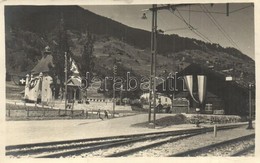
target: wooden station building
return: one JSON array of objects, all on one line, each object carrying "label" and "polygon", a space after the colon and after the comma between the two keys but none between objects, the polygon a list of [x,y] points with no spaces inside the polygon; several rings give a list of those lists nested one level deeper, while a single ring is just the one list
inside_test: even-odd
[{"label": "wooden station building", "polygon": [[[249,109],[249,91],[251,94],[251,102],[254,113],[255,107],[255,91],[254,86],[250,92],[248,87],[249,86],[245,86],[234,80],[232,80],[232,77],[226,76],[224,73],[218,72],[205,66],[197,65],[199,64],[191,64],[184,69],[176,75],[177,80],[171,78],[166,80],[165,84],[167,89],[165,90],[162,89],[162,84],[157,87],[158,92],[166,94],[173,99],[178,96],[184,96],[181,98],[186,98],[190,101],[190,105],[189,110],[184,110],[184,112],[195,112],[195,108],[199,107],[197,103],[191,97],[190,93],[185,89],[185,85],[182,78],[186,75],[192,75],[194,80],[193,83],[193,94],[195,99],[198,98],[198,89],[196,77],[198,75],[205,75],[207,79],[206,84],[206,94],[204,103],[202,105],[201,113],[211,114],[215,113],[216,114],[239,115],[248,115]],[[173,90],[169,90],[169,84],[175,85],[176,81],[177,83],[177,89]]]}]

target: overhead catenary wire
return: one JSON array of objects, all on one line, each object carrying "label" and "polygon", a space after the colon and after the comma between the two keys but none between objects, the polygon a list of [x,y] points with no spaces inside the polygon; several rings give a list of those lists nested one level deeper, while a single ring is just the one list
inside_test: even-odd
[{"label": "overhead catenary wire", "polygon": [[179,16],[175,14],[174,15],[186,24],[189,30],[193,32],[193,33],[199,37],[204,41],[206,42],[208,40],[206,38],[200,35],[194,31],[195,28],[189,24]]},{"label": "overhead catenary wire", "polygon": [[[171,31],[183,30],[187,30],[190,28],[184,27],[180,27],[178,28],[170,28],[162,30],[164,31],[164,33]],[[159,15],[158,17],[159,21],[163,24],[163,27],[170,26],[168,22],[165,22],[164,18],[163,20]],[[158,11],[163,12],[161,10]],[[162,4],[161,6],[163,6]]]},{"label": "overhead catenary wire", "polygon": [[210,39],[206,36],[193,27],[190,23],[187,22],[181,14],[177,8],[176,10],[185,24],[188,26],[191,31],[197,35],[199,35],[199,37],[202,37],[207,41],[211,43],[212,43]]},{"label": "overhead catenary wire", "polygon": [[[186,21],[176,7],[175,9],[174,7],[174,10],[178,10],[177,11],[179,15],[179,16],[174,13],[172,9],[169,9],[169,11],[182,21],[186,24],[187,28],[176,28],[164,30],[164,32],[168,31],[179,30],[183,30],[188,29],[194,33],[196,35],[203,40],[203,41],[212,43],[212,41],[206,36],[199,31],[191,25],[191,24]],[[189,21],[190,23],[190,14],[189,16]],[[161,22],[160,16],[159,19]]]},{"label": "overhead catenary wire", "polygon": [[177,8],[176,11],[177,11],[179,15],[175,14],[172,10],[169,10],[169,11],[182,21],[183,21],[192,32],[199,37],[204,41],[206,42],[210,42],[211,44],[211,40],[206,36],[193,27],[192,25],[187,22],[178,10]]},{"label": "overhead catenary wire", "polygon": [[[163,32],[165,33],[171,31],[183,30],[187,30],[190,28],[185,27],[182,27],[178,28],[174,28],[164,29]],[[158,16],[159,22],[161,22],[163,27],[170,26],[167,22],[164,21],[164,19],[160,19],[162,18]]]},{"label": "overhead catenary wire", "polygon": [[189,4],[189,25],[190,23],[190,19],[191,15],[190,14],[191,12],[190,11],[191,9],[190,8],[191,6]]},{"label": "overhead catenary wire", "polygon": [[205,13],[217,28],[223,35],[232,45],[240,50],[240,49],[236,43],[235,42],[224,29],[213,16],[212,14],[208,12],[208,10],[204,5],[200,5],[200,6],[202,10],[202,11],[206,11],[203,13]]},{"label": "overhead catenary wire", "polygon": [[[165,23],[164,19],[160,19],[162,18],[159,16],[158,17],[160,24],[163,24],[161,25],[165,27],[167,25],[168,27],[168,23]],[[165,32],[167,30],[162,30]]]},{"label": "overhead catenary wire", "polygon": [[[193,12],[197,13],[195,12],[199,13],[203,13],[203,11],[197,10],[191,10],[187,9],[189,10],[185,9],[179,9],[179,11],[192,12]],[[210,11],[210,13],[217,14],[226,14],[226,12]]]},{"label": "overhead catenary wire", "polygon": [[188,30],[190,28],[184,27],[179,27],[181,28],[177,28],[165,29],[164,32],[172,31],[183,30]]},{"label": "overhead catenary wire", "polygon": [[[251,7],[253,7],[253,4],[243,7],[239,8],[229,12],[229,14],[231,14],[245,9]],[[205,11],[197,10],[183,9],[179,9],[179,11],[192,12],[202,13]],[[216,14],[221,14],[225,15],[226,13],[227,12],[215,11],[207,11],[207,13]]]},{"label": "overhead catenary wire", "polygon": [[[164,30],[164,32],[168,31],[179,30],[183,30],[188,29],[192,31],[193,33],[206,42],[208,42],[212,43],[212,41],[206,36],[198,30],[192,26],[190,21],[191,18],[190,13],[193,12],[202,12],[206,14],[210,19],[213,23],[223,35],[231,44],[239,50],[241,51],[239,47],[236,43],[225,30],[218,22],[213,16],[212,14],[226,14],[226,12],[210,11],[203,5],[203,8],[201,4],[198,4],[202,10],[202,11],[195,10],[191,10],[190,5],[187,6],[189,6],[188,10],[182,9],[178,10],[178,8],[177,7],[173,7],[169,8],[169,11],[173,14],[179,19],[184,22],[187,27],[188,28],[176,28],[168,29]],[[254,6],[252,2],[250,5],[239,8],[229,12],[229,14],[237,12],[253,6]],[[180,12],[181,11],[188,11],[189,16],[187,22]],[[173,11],[177,11],[179,15],[178,15]],[[161,20],[160,17],[159,19]],[[163,8],[163,5],[162,6]]]},{"label": "overhead catenary wire", "polygon": [[[231,43],[232,44],[236,46],[238,48],[237,44],[234,42],[234,41],[227,33],[224,29],[213,16],[212,14],[208,13],[205,14],[210,18],[210,19],[216,26],[221,32]],[[200,6],[204,12],[206,10],[207,11],[208,11],[206,7],[204,6],[203,6],[205,10],[203,10],[202,6],[200,4]]]},{"label": "overhead catenary wire", "polygon": [[233,13],[243,10],[250,7],[253,7],[253,4],[243,7],[240,7],[242,8],[236,9],[234,10],[229,12],[230,14]]}]

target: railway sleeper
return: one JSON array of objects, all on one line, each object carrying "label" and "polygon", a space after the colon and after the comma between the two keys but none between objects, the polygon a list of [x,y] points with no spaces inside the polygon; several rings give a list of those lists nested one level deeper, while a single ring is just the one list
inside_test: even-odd
[{"label": "railway sleeper", "polygon": [[232,139],[225,141],[221,141],[223,142],[216,143],[202,147],[197,148],[190,150],[178,153],[168,156],[169,157],[177,157],[192,156],[196,156],[200,154],[209,150],[210,149],[218,147],[229,144],[231,144],[231,143],[243,140],[251,139],[255,137],[255,134],[250,134],[248,135]]}]

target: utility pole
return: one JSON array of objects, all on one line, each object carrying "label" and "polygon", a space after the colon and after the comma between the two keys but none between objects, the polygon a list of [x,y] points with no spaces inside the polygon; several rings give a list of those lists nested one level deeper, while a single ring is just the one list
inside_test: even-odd
[{"label": "utility pole", "polygon": [[249,114],[248,123],[249,121],[247,129],[253,129],[252,122],[252,90],[253,84],[249,83],[248,90],[249,88],[249,97],[248,101],[249,107]]},{"label": "utility pole", "polygon": [[65,52],[65,71],[64,69],[65,75],[65,113],[66,115],[67,107],[67,52]]},{"label": "utility pole", "polygon": [[120,107],[122,104],[122,96],[123,84],[122,84],[120,88]]},{"label": "utility pole", "polygon": [[152,47],[151,51],[152,49],[153,67],[153,72],[152,76],[153,80],[153,88],[152,92],[153,96],[153,124],[155,129],[156,113],[156,63],[157,47],[157,8],[156,10],[157,5],[155,5],[157,4],[153,5],[152,16],[152,36],[153,34],[152,41]]},{"label": "utility pole", "polygon": [[152,101],[152,97],[153,93],[152,95],[153,91],[152,93],[153,87],[153,77],[154,73],[153,69],[154,70],[153,66],[154,62],[154,52],[153,54],[154,46],[154,15],[153,13],[152,22],[151,37],[151,56],[150,61],[151,59],[150,75],[149,96],[149,104],[148,119],[149,124],[151,121],[151,115]]},{"label": "utility pole", "polygon": [[[151,6],[153,7],[148,9],[151,11],[152,11],[152,23],[151,42],[151,60],[150,79],[149,97],[149,101],[148,120],[149,124],[151,121],[151,111],[153,106],[154,110],[153,115],[153,120],[154,126],[155,128],[156,112],[156,62],[157,44],[157,21],[157,11],[159,10],[168,9],[175,10],[176,7],[183,6],[187,6],[188,4],[167,5],[158,7],[157,7],[156,3]],[[146,19],[146,15],[144,14],[142,18],[145,19]],[[152,106],[152,101],[153,101],[153,105]]]},{"label": "utility pole", "polygon": [[[154,116],[153,114],[154,125],[155,127],[155,120],[156,114],[155,116],[156,100],[156,91],[155,93],[156,86],[155,82],[156,72],[156,42],[157,24],[157,11],[156,9],[157,5],[155,4],[154,3],[151,9],[150,9],[152,12],[152,21],[151,38],[151,62],[150,77],[150,81],[149,98],[149,106],[148,121],[150,124],[151,120],[151,114],[152,106],[154,109]],[[153,106],[152,104],[153,102]]]},{"label": "utility pole", "polygon": [[116,103],[115,98],[115,79],[117,72],[117,67],[116,63],[114,63],[113,70],[113,119],[115,115],[115,107]]},{"label": "utility pole", "polygon": [[86,83],[85,96],[85,104],[86,102],[88,98],[87,99],[88,93],[87,95],[88,91],[88,89],[87,91],[89,84],[90,81],[89,72],[86,72]]},{"label": "utility pole", "polygon": [[[158,7],[157,4],[153,4],[152,7],[152,8],[147,9],[152,12],[152,22],[151,41],[151,63],[150,76],[149,101],[148,120],[149,124],[151,121],[151,113],[152,107],[154,108],[153,121],[155,127],[156,113],[156,62],[157,44],[157,11],[160,10],[170,10],[175,11],[177,7],[181,7],[195,5],[193,4],[177,4],[169,5],[171,4],[165,5],[163,5]],[[229,16],[229,6],[228,2],[226,8],[227,12],[227,16]],[[142,17],[142,19],[146,19],[146,14],[144,13]],[[153,107],[152,104],[152,100],[153,102]],[[143,10],[146,11],[148,11],[147,10]]]}]

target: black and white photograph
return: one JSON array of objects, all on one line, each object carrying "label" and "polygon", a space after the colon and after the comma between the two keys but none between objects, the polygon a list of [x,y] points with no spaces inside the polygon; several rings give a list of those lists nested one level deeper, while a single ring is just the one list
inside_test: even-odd
[{"label": "black and white photograph", "polygon": [[256,1],[227,2],[210,1],[206,2],[195,1],[190,3],[176,1],[152,1],[144,4],[118,0],[118,4],[88,4],[18,3],[3,5],[3,39],[2,58],[5,69],[1,70],[4,77],[2,94],[4,95],[3,106],[5,139],[4,143],[4,157],[9,160],[55,158],[63,159],[116,158],[167,158],[172,159],[176,157],[221,158],[256,158],[256,116],[257,112],[256,69],[255,31]]}]

